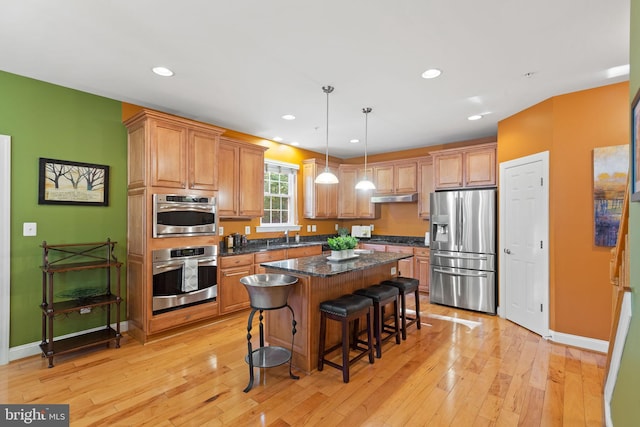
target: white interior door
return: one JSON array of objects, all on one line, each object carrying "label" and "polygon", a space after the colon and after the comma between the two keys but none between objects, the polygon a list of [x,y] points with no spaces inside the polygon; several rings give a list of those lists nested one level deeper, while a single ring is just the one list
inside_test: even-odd
[{"label": "white interior door", "polygon": [[549,156],[548,152],[544,152],[500,164],[500,285],[500,315],[542,336],[549,335],[549,257],[548,166]]},{"label": "white interior door", "polygon": [[0,135],[0,365],[7,364],[9,360],[9,349],[10,295],[10,216],[11,162],[10,137],[6,135]]}]

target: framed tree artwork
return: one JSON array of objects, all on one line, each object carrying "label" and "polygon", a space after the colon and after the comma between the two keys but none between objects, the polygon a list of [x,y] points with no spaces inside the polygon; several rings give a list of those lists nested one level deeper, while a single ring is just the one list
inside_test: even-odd
[{"label": "framed tree artwork", "polygon": [[39,183],[38,204],[73,205],[98,206],[108,206],[109,186],[109,166],[44,158],[39,158]]}]

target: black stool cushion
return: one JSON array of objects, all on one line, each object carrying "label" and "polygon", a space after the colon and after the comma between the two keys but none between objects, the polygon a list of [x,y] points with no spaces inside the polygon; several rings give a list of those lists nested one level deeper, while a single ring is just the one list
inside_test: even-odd
[{"label": "black stool cushion", "polygon": [[335,315],[345,317],[357,312],[364,310],[373,305],[371,299],[361,296],[351,294],[347,294],[336,299],[325,301],[320,304],[320,310]]},{"label": "black stool cushion", "polygon": [[360,295],[368,297],[377,302],[383,301],[396,296],[399,294],[399,290],[396,287],[383,285],[374,285],[369,287],[361,289],[355,290],[354,294]]},{"label": "black stool cushion", "polygon": [[381,285],[392,286],[396,287],[401,291],[405,293],[409,293],[413,292],[417,289],[419,285],[419,281],[418,279],[402,277],[397,277],[392,279],[386,280],[381,282]]}]

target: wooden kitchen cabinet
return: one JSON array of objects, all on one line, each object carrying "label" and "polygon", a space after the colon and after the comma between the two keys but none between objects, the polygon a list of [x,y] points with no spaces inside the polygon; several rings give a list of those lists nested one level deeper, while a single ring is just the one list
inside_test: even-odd
[{"label": "wooden kitchen cabinet", "polygon": [[255,253],[254,256],[254,274],[265,274],[265,268],[260,266],[261,263],[276,261],[287,259],[287,249],[281,249],[279,250],[273,250]]},{"label": "wooden kitchen cabinet", "polygon": [[385,252],[386,250],[386,245],[382,244],[366,243],[360,243],[359,246],[362,249],[371,250],[381,252]]},{"label": "wooden kitchen cabinet", "polygon": [[373,181],[376,186],[375,194],[415,193],[417,190],[417,164],[414,160],[404,161],[374,163],[372,164],[373,170]]},{"label": "wooden kitchen cabinet", "polygon": [[[317,219],[329,219],[338,218],[338,184],[315,184],[315,178],[325,170],[325,162],[321,162],[316,159],[308,159],[303,161],[303,186],[304,218]],[[338,176],[339,173],[337,165],[329,163],[329,167],[330,171]]]},{"label": "wooden kitchen cabinet", "polygon": [[220,138],[218,160],[218,181],[219,187],[217,204],[218,214],[220,218],[242,218],[261,217],[264,212],[264,152],[266,148],[253,144],[224,137]]},{"label": "wooden kitchen cabinet", "polygon": [[413,248],[414,256],[414,278],[419,279],[419,291],[427,293],[429,292],[430,264],[429,255],[429,248],[427,247],[421,248],[415,247]]},{"label": "wooden kitchen cabinet", "polygon": [[197,122],[149,110],[143,110],[125,122],[127,127],[129,140],[128,151],[129,160],[128,185],[129,189],[147,186],[175,189],[216,191],[218,186],[216,165],[218,142],[223,129]]},{"label": "wooden kitchen cabinet", "polygon": [[435,151],[430,153],[433,159],[434,185],[434,190],[481,187],[495,187],[497,182],[496,179],[496,143],[488,143],[468,147]]},{"label": "wooden kitchen cabinet", "polygon": [[[339,172],[338,203],[338,218],[343,219],[374,219],[379,217],[380,213],[379,205],[371,203],[372,190],[358,190],[354,187],[360,180],[364,178],[364,167],[353,165],[339,165]],[[373,172],[372,168],[368,168],[367,178],[371,180],[373,177]]]},{"label": "wooden kitchen cabinet", "polygon": [[220,314],[226,314],[250,307],[250,300],[249,295],[245,287],[240,281],[242,277],[254,274],[254,254],[246,254],[244,255],[239,255],[220,257],[219,262],[218,299]]},{"label": "wooden kitchen cabinet", "polygon": [[[409,258],[398,260],[398,276],[410,278],[414,278],[414,261],[413,256]],[[409,246],[400,246],[386,245],[386,252],[414,254],[414,248]]]},{"label": "wooden kitchen cabinet", "polygon": [[418,214],[420,218],[426,219],[430,219],[430,193],[434,192],[433,177],[433,162],[431,157],[419,159],[418,164]]},{"label": "wooden kitchen cabinet", "polygon": [[287,249],[287,259],[291,259],[304,257],[318,255],[322,255],[322,245],[314,245],[312,246],[304,246],[295,248],[291,248]]}]

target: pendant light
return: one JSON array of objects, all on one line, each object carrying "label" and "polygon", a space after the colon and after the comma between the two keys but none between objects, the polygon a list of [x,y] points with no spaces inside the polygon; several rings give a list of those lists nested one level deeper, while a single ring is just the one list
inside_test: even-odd
[{"label": "pendant light", "polygon": [[322,89],[326,93],[327,97],[326,130],[326,156],[325,167],[324,171],[316,177],[315,182],[317,184],[336,184],[339,182],[337,177],[329,170],[328,161],[329,130],[329,94],[334,91],[334,87],[330,86],[323,86]]},{"label": "pendant light", "polygon": [[358,190],[375,190],[375,186],[373,182],[369,181],[367,177],[367,151],[368,129],[368,115],[373,109],[369,107],[366,107],[361,110],[365,115],[365,143],[364,166],[364,175],[363,179],[358,182],[355,187]]}]

